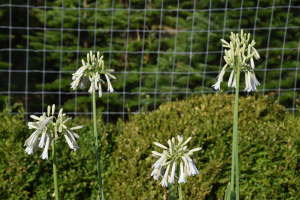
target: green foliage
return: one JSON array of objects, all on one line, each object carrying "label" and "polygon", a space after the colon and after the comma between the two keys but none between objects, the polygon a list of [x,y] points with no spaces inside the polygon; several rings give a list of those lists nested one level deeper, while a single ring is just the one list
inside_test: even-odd
[{"label": "green foliage", "polygon": [[[194,154],[200,174],[194,177],[187,177],[188,183],[182,185],[184,199],[224,199],[226,188],[230,180],[231,154],[234,95],[218,94],[214,95],[194,96],[185,101],[169,102],[160,107],[157,111],[135,115],[131,115],[128,122],[120,122],[113,126],[104,124],[100,119],[97,123],[100,135],[101,159],[105,195],[107,199],[169,199],[168,189],[159,186],[160,181],[155,181],[150,175],[152,171],[151,167],[157,159],[150,155],[152,150],[161,151],[152,142],[167,144],[167,140],[173,136],[181,135],[193,137],[188,146],[189,148],[201,146],[203,150]],[[293,116],[287,112],[282,107],[266,96],[256,95],[239,98],[239,137],[240,191],[241,199],[253,199],[297,199],[300,195],[299,169],[300,163],[298,150],[300,146],[299,131],[300,127],[298,115]],[[0,196],[4,199],[51,199],[54,192],[51,159],[44,161],[39,158],[43,151],[39,151],[33,156],[28,156],[24,151],[23,143],[29,136],[31,132],[24,124],[24,116],[21,108],[19,115],[12,115],[6,107],[0,115],[0,178]],[[93,131],[92,120],[85,118],[77,118],[71,121],[76,125],[84,125],[84,129],[78,131],[81,137],[78,141],[78,145],[83,148],[76,152],[71,152],[61,135],[57,143],[58,161],[58,181],[61,198],[66,199],[96,199],[99,192],[93,144]],[[177,195],[177,184],[174,188]]]},{"label": "green foliage", "polygon": [[[6,107],[0,115],[0,153],[1,157],[0,162],[0,195],[2,199],[34,199],[38,200],[45,199],[54,199],[54,189],[52,160],[50,155],[48,160],[42,160],[40,157],[42,150],[40,149],[32,156],[27,155],[23,146],[24,141],[29,137],[32,131],[27,129],[24,118],[23,109],[20,109],[20,115],[11,115]],[[71,151],[66,143],[64,138],[61,134],[56,145],[57,157],[58,185],[61,199],[96,199],[99,192],[99,187],[97,183],[97,174],[95,158],[94,142],[92,121],[90,119],[76,118],[71,125],[84,125],[83,129],[78,131],[79,136],[78,145],[82,148],[76,152]],[[111,155],[114,145],[114,138],[116,133],[114,129],[111,125],[104,125],[102,121],[98,120],[98,126],[100,150],[100,157],[103,169],[102,168],[104,185],[113,172],[115,167],[111,164]],[[51,146],[48,154],[51,154]]]},{"label": "green foliage", "polygon": [[[131,195],[141,199],[159,199],[167,196],[168,190],[159,186],[160,181],[155,181],[150,175],[152,171],[151,167],[157,159],[151,156],[151,150],[159,150],[152,142],[159,142],[166,145],[168,139],[174,136],[183,134],[185,138],[192,136],[193,138],[188,146],[191,148],[200,146],[204,149],[196,154],[197,167],[200,171],[200,175],[188,178],[188,183],[183,184],[183,193],[186,199],[224,199],[225,191],[230,178],[232,133],[234,96],[230,95],[216,94],[217,95],[196,96],[184,101],[179,101],[165,104],[156,111],[151,113],[131,116],[129,122],[123,124],[124,132],[118,136],[116,141],[117,147],[113,154],[114,164],[117,170],[112,175],[110,183],[119,189],[111,193],[111,199],[121,198],[128,199]],[[252,199],[295,199],[300,195],[299,170],[300,159],[297,150],[300,144],[299,135],[299,117],[294,117],[284,111],[283,107],[264,96],[258,95],[239,99],[239,135],[240,189],[241,200],[248,196]]]},{"label": "green foliage", "polygon": [[[260,83],[259,90],[265,89],[269,90],[268,94],[278,99],[279,78],[281,72],[281,89],[287,89],[294,88],[296,74],[296,85],[300,84],[300,71],[296,72],[298,47],[299,35],[299,16],[296,1],[291,1],[287,29],[285,29],[289,0],[275,0],[275,9],[271,0],[260,0],[258,12],[256,16],[257,0],[240,1],[214,1],[205,0],[195,3],[195,14],[193,0],[182,1],[166,0],[154,0],[148,1],[132,0],[130,6],[126,0],[113,1],[103,0],[96,5],[95,1],[87,0],[76,1],[72,0],[52,0],[46,2],[49,7],[45,10],[43,1],[30,2],[33,7],[29,9],[30,26],[31,28],[27,37],[27,8],[11,7],[12,15],[12,26],[24,27],[24,29],[12,29],[12,48],[21,49],[26,49],[28,40],[28,69],[41,71],[28,73],[28,91],[33,92],[47,91],[53,93],[61,91],[61,103],[67,112],[85,112],[90,106],[90,98],[81,98],[81,106],[77,108],[74,102],[75,95],[67,94],[73,92],[68,84],[71,80],[70,71],[74,73],[81,64],[81,59],[86,57],[86,53],[92,49],[103,53],[106,66],[115,69],[117,79],[112,82],[114,89],[118,92],[126,91],[125,102],[123,102],[123,94],[109,94],[110,112],[120,112],[125,104],[129,103],[133,111],[140,111],[139,100],[142,96],[136,92],[143,92],[150,95],[149,110],[169,99],[182,99],[186,97],[186,92],[214,92],[212,86],[216,81],[216,77],[220,68],[224,64],[220,39],[229,40],[230,32],[241,28],[252,34],[257,43],[256,46],[262,58],[255,62],[256,68],[256,75]],[[12,70],[25,70],[27,59],[27,51],[11,51],[12,61]],[[11,88],[15,91],[24,91],[25,73],[15,73]],[[43,95],[28,95],[28,107],[31,111],[40,110]],[[294,91],[298,97],[299,91],[285,90],[280,93],[280,103],[288,107],[292,104]],[[0,19],[4,26],[9,27],[9,7],[5,7],[0,12]],[[0,37],[0,41],[4,48],[9,48],[8,42],[9,34],[8,28],[3,28]],[[58,94],[45,94],[45,109],[48,104],[57,103]],[[3,51],[0,57],[1,66],[8,68],[8,51]],[[8,85],[8,78],[0,79],[0,91],[7,91]],[[107,98],[97,99],[97,105],[101,106],[102,110],[106,109]],[[24,96],[12,94],[12,102],[24,101]],[[50,71],[62,71],[61,76],[57,73],[46,73],[44,83],[41,70]],[[15,0],[13,4],[24,5],[24,1]],[[269,30],[271,18],[273,8],[271,32]],[[8,77],[6,72],[0,72],[4,77]],[[270,45],[266,45],[270,34]],[[188,51],[194,53],[190,58]],[[227,11],[223,10],[227,2]],[[245,86],[242,76],[242,88]],[[226,73],[225,81],[230,76]],[[160,11],[163,2],[163,12]],[[284,53],[282,58],[282,48],[284,48]],[[153,92],[159,92],[154,97]],[[126,49],[131,52],[125,54]],[[226,83],[222,87],[227,89]],[[147,10],[144,10],[146,2]],[[45,55],[42,49],[46,49]],[[265,75],[265,69],[269,70]],[[0,101],[4,100],[0,95]],[[131,11],[125,10],[130,7]],[[140,70],[145,73],[139,74]],[[90,95],[79,95],[86,97]],[[94,8],[98,9],[96,13]],[[286,37],[284,42],[285,31]]]}]

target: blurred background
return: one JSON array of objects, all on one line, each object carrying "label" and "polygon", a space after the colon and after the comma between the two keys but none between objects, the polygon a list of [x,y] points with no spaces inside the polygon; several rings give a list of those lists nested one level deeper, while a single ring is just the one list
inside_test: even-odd
[{"label": "blurred background", "polygon": [[[223,56],[224,52],[220,39],[229,40],[230,32],[238,32],[242,29],[247,33],[251,33],[251,39],[256,39],[256,47],[262,59],[255,61],[256,67],[255,72],[260,84],[257,92],[268,95],[293,113],[300,103],[299,94],[300,75],[298,71],[300,31],[299,1],[293,0],[223,0],[219,1],[205,0],[59,0],[0,0],[0,106],[4,106],[7,96],[9,107],[17,102],[24,104],[26,120],[30,114],[41,114],[49,104],[55,104],[60,107],[69,115],[83,115],[92,116],[91,96],[86,89],[74,91],[70,88],[71,76],[81,65],[81,59],[86,59],[86,55],[90,50],[94,52],[99,51],[104,55],[105,67],[114,69],[117,79],[112,82],[115,92],[110,94],[105,92],[102,98],[97,98],[97,107],[105,122],[114,122],[119,118],[126,120],[129,109],[131,113],[156,110],[161,103],[178,99],[185,99],[196,93],[216,93],[211,86],[217,81],[216,77],[224,63]],[[227,87],[227,81],[230,73],[227,73],[221,87],[231,94],[232,89]],[[241,91],[245,88],[244,76],[242,76]],[[241,96],[246,96],[248,92],[241,92]]]}]

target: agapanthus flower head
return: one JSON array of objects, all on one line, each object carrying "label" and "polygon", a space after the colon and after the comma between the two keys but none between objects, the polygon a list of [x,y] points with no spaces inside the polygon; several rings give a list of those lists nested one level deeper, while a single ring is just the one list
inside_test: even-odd
[{"label": "agapanthus flower head", "polygon": [[55,105],[53,103],[52,110],[52,116],[50,116],[51,112],[51,108],[52,107],[48,106],[47,113],[43,113],[43,115],[39,117],[34,115],[29,116],[37,121],[33,122],[28,122],[29,129],[36,129],[26,141],[25,140],[24,146],[27,146],[25,152],[29,155],[33,154],[38,148],[44,148],[42,155],[41,154],[42,159],[48,159],[48,149],[51,144],[52,140],[57,141],[58,137],[58,132],[63,134],[70,148],[75,151],[81,148],[76,143],[75,138],[79,138],[78,134],[74,130],[83,128],[81,126],[77,126],[72,128],[68,128],[65,124],[73,118],[68,118],[64,120],[63,119],[65,115],[62,108],[60,110],[57,117],[54,116],[55,109]]},{"label": "agapanthus flower head", "polygon": [[[161,177],[163,177],[161,185],[166,187],[168,183],[167,182],[174,184],[177,177],[179,183],[186,183],[186,176],[194,176],[200,173],[199,172],[195,164],[195,160],[189,156],[193,156],[193,153],[202,149],[201,147],[189,150],[187,147],[188,142],[193,138],[189,137],[186,141],[183,141],[183,136],[178,135],[176,139],[178,140],[177,145],[174,137],[168,140],[168,147],[159,143],[154,142],[155,145],[163,149],[163,152],[161,153],[154,151],[152,151],[153,156],[157,157],[158,159],[152,166],[154,169],[151,174],[156,181]],[[176,177],[177,170],[180,170],[180,176]],[[168,174],[171,170],[169,178],[168,179]],[[164,171],[165,166],[166,167],[165,174]]]},{"label": "agapanthus flower head", "polygon": [[101,84],[104,84],[105,82],[101,77],[101,75],[104,75],[107,81],[107,85],[108,89],[109,92],[113,92],[114,90],[111,84],[110,79],[115,79],[117,78],[113,75],[109,73],[115,71],[112,69],[104,69],[104,63],[103,56],[100,57],[100,54],[98,50],[97,55],[94,55],[91,50],[87,55],[87,62],[85,62],[82,58],[82,67],[81,67],[73,74],[72,78],[73,82],[70,84],[72,89],[75,90],[78,86],[82,89],[84,89],[89,81],[90,81],[91,84],[89,89],[88,92],[92,93],[96,91],[97,90],[99,90],[99,97],[103,96],[102,95],[102,89]]},{"label": "agapanthus flower head", "polygon": [[247,79],[245,80],[246,84],[246,88],[245,88],[248,92],[252,91],[256,91],[256,86],[260,85],[254,74],[254,69],[255,67],[253,57],[258,60],[260,57],[256,49],[254,47],[255,43],[254,39],[250,44],[250,33],[246,34],[241,29],[241,34],[235,34],[231,32],[230,43],[221,38],[223,44],[222,46],[229,49],[225,49],[225,54],[224,59],[226,63],[217,77],[218,79],[217,83],[212,86],[215,90],[220,90],[220,85],[223,80],[223,77],[226,71],[232,69],[228,83],[228,87],[236,87],[236,71],[245,72]]}]

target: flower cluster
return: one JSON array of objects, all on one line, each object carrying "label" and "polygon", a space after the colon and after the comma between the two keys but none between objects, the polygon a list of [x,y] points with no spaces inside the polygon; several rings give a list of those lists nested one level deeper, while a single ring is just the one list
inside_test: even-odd
[{"label": "flower cluster", "polygon": [[114,70],[112,69],[104,69],[104,63],[103,56],[100,57],[100,54],[98,50],[97,55],[97,59],[96,56],[92,54],[92,50],[91,52],[87,54],[87,60],[86,64],[84,60],[82,60],[82,64],[83,66],[81,67],[74,73],[72,78],[73,82],[70,84],[72,89],[75,90],[78,86],[82,89],[84,89],[89,81],[91,82],[90,88],[89,88],[88,92],[92,93],[96,91],[97,90],[99,90],[99,97],[103,96],[102,95],[102,90],[101,83],[104,84],[105,82],[101,79],[100,74],[104,74],[106,78],[108,86],[108,90],[109,92],[113,92],[114,90],[111,84],[110,79],[110,78],[115,79],[117,78],[108,72],[114,72]]},{"label": "flower cluster", "polygon": [[253,39],[251,43],[249,43],[250,37],[250,32],[247,37],[247,34],[243,34],[243,30],[241,30],[240,39],[238,34],[231,33],[230,39],[230,43],[221,38],[223,44],[222,46],[226,48],[225,53],[224,59],[226,63],[217,77],[218,79],[217,83],[213,85],[214,89],[220,90],[220,85],[223,80],[224,75],[226,70],[232,69],[232,71],[228,83],[228,87],[236,87],[236,71],[241,71],[245,73],[245,78],[246,86],[245,90],[249,92],[252,91],[257,91],[256,86],[260,84],[256,78],[254,71],[253,71],[255,67],[253,57],[258,60],[260,57],[256,49],[254,48],[255,42]]},{"label": "flower cluster", "polygon": [[[80,138],[74,131],[74,130],[83,128],[82,126],[78,126],[71,128],[66,128],[68,127],[64,124],[73,118],[67,118],[64,122],[62,117],[66,115],[62,113],[63,109],[60,109],[59,113],[56,119],[54,116],[55,106],[53,103],[52,110],[52,116],[50,116],[51,107],[48,105],[47,116],[46,113],[39,117],[34,115],[29,116],[33,119],[38,120],[35,122],[29,122],[28,125],[29,129],[36,129],[26,141],[23,145],[28,147],[24,151],[29,155],[33,154],[37,149],[37,147],[44,148],[42,155],[41,154],[42,159],[48,159],[48,150],[51,143],[54,138],[55,142],[58,139],[57,130],[64,135],[66,141],[71,149],[76,150],[80,149],[76,142],[75,138]],[[55,119],[55,123],[54,120],[52,120]]]},{"label": "flower cluster", "polygon": [[[178,179],[178,183],[186,183],[186,176],[193,176],[199,174],[199,171],[197,170],[195,160],[189,156],[193,156],[193,152],[199,151],[202,149],[201,147],[190,150],[188,150],[186,144],[191,140],[191,136],[183,143],[183,136],[177,135],[178,141],[177,146],[175,143],[175,139],[173,136],[172,140],[168,140],[168,144],[169,148],[159,143],[154,142],[155,145],[164,149],[163,153],[159,153],[152,150],[153,156],[160,158],[153,164],[154,169],[151,174],[155,180],[158,180],[161,175],[163,178],[160,184],[163,186],[167,186],[168,185],[167,181],[174,184],[176,178]],[[180,178],[175,176],[176,170],[180,170]],[[172,168],[169,178],[168,175],[172,163]],[[179,164],[179,169],[175,169],[178,168],[176,165]],[[164,167],[166,167],[165,174],[164,171]]]}]

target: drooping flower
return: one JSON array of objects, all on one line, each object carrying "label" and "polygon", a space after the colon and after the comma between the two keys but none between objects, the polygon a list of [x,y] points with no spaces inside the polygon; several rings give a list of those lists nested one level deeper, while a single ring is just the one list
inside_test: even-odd
[{"label": "drooping flower", "polygon": [[98,51],[97,53],[97,57],[90,51],[91,52],[87,54],[87,61],[86,63],[83,59],[82,61],[82,65],[84,65],[78,69],[73,75],[72,78],[73,82],[70,84],[72,89],[75,90],[78,86],[82,89],[84,89],[89,81],[92,82],[88,91],[89,93],[93,93],[97,90],[99,90],[99,97],[103,96],[102,95],[102,88],[101,84],[104,84],[105,82],[101,77],[102,74],[105,75],[107,82],[108,90],[109,92],[113,92],[114,90],[111,83],[109,79],[112,78],[112,79],[116,79],[116,77],[109,73],[115,71],[112,69],[104,69],[104,65],[103,56],[100,57],[100,53]]},{"label": "drooping flower", "polygon": [[26,141],[25,140],[24,146],[27,146],[25,152],[29,155],[33,154],[38,148],[38,147],[44,149],[42,154],[40,157],[43,159],[48,159],[48,150],[51,145],[52,140],[57,141],[58,137],[57,131],[64,134],[66,141],[71,149],[76,150],[80,149],[76,142],[75,137],[79,138],[78,134],[73,131],[82,128],[82,126],[77,126],[72,128],[68,128],[65,124],[73,118],[67,118],[64,122],[62,117],[66,115],[62,113],[64,109],[60,109],[58,116],[54,117],[55,106],[53,103],[52,110],[52,116],[50,116],[50,112],[51,108],[49,105],[48,108],[47,117],[45,112],[41,117],[33,115],[29,116],[33,119],[38,120],[35,122],[28,122],[29,129],[36,129]]},{"label": "drooping flower", "polygon": [[175,184],[175,176],[176,164],[174,161],[173,164],[170,177],[169,176],[168,182],[171,183]]},{"label": "drooping flower", "polygon": [[[201,147],[190,150],[186,146],[192,138],[190,137],[185,141],[183,143],[183,136],[177,136],[178,142],[176,145],[174,136],[171,140],[168,140],[168,147],[159,143],[154,142],[155,145],[163,149],[163,152],[161,153],[154,151],[152,151],[153,156],[158,157],[158,159],[153,165],[154,170],[152,171],[151,175],[156,181],[160,177],[164,177],[160,185],[167,186],[167,182],[174,184],[177,177],[178,179],[178,183],[186,183],[186,176],[193,176],[199,174],[199,171],[198,171],[194,161],[190,157],[193,153],[201,150]],[[180,176],[176,177],[176,170],[180,170]],[[169,178],[168,177],[169,170],[172,163],[172,167],[171,172]],[[166,166],[166,170],[163,176],[164,168]],[[181,166],[177,168],[177,164]]]},{"label": "drooping flower", "polygon": [[256,79],[254,71],[255,67],[253,57],[258,60],[260,57],[256,49],[254,48],[255,42],[253,39],[251,43],[249,43],[250,39],[250,32],[247,37],[247,34],[243,34],[243,30],[241,30],[241,34],[234,34],[231,32],[230,40],[231,39],[230,43],[221,38],[223,44],[222,46],[229,49],[225,49],[225,54],[224,59],[226,63],[217,77],[218,78],[217,83],[211,86],[216,90],[220,90],[220,86],[222,81],[223,81],[223,77],[226,71],[232,69],[229,79],[228,83],[228,87],[236,87],[236,71],[244,72],[246,76],[245,80],[246,86],[245,90],[249,92],[257,90],[256,86],[260,85],[257,79]]},{"label": "drooping flower", "polygon": [[160,184],[161,185],[165,187],[167,187],[168,183],[167,182],[168,174],[170,166],[171,165],[168,165],[164,176]]},{"label": "drooping flower", "polygon": [[183,163],[181,161],[180,163],[180,177],[178,183],[186,183],[185,175],[183,167]]},{"label": "drooping flower", "polygon": [[114,90],[112,86],[108,76],[105,74],[105,76],[107,80],[108,86],[108,90],[109,92],[113,92]]}]

